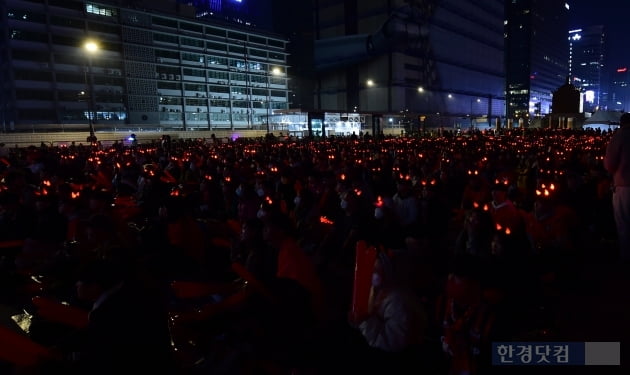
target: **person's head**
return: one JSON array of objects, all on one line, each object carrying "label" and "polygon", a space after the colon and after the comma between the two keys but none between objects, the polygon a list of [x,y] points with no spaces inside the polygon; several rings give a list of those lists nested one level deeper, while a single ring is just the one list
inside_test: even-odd
[{"label": "person's head", "polygon": [[508,184],[501,181],[496,181],[491,190],[492,199],[494,202],[499,204],[504,202],[507,198]]},{"label": "person's head", "polygon": [[477,233],[488,233],[493,230],[493,221],[492,216],[489,211],[482,208],[473,208],[467,213],[466,220],[466,227],[469,231]]},{"label": "person's head", "polygon": [[355,213],[359,206],[359,199],[356,194],[352,190],[340,195],[340,207],[346,214],[350,214]]},{"label": "person's head", "polygon": [[397,193],[403,196],[406,196],[410,194],[412,190],[412,183],[410,179],[402,178],[398,180],[397,185]]},{"label": "person's head", "polygon": [[620,118],[620,126],[625,126],[630,125],[630,114],[629,112],[625,112],[627,113],[622,114]]},{"label": "person's head", "polygon": [[377,289],[380,288],[386,288],[392,286],[394,283],[394,267],[391,259],[385,252],[379,251],[375,260],[372,277],[372,286]]},{"label": "person's head", "polygon": [[374,217],[376,220],[380,220],[384,218],[393,216],[393,202],[391,197],[387,196],[377,196],[377,200],[374,204]]},{"label": "person's head", "polygon": [[483,183],[483,179],[482,177],[477,170],[469,170],[468,173],[469,177],[468,178],[468,185],[472,190],[477,191],[482,188]]}]

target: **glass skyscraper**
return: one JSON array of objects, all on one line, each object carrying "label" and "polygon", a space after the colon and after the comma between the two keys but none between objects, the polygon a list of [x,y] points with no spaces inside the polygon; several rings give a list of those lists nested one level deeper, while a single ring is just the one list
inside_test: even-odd
[{"label": "glass skyscraper", "polygon": [[600,108],[601,104],[602,88],[602,71],[604,67],[604,43],[605,37],[603,25],[597,25],[578,29],[570,30],[568,35],[569,45],[569,73],[573,85],[580,89],[583,96],[583,110],[586,112],[593,112]]},{"label": "glass skyscraper", "polygon": [[551,113],[552,93],[566,82],[569,73],[568,64],[569,59],[566,35],[568,30],[569,7],[563,0],[513,0],[505,2],[506,12],[505,25],[506,117],[515,121],[522,119],[528,124],[532,116],[542,116]]}]

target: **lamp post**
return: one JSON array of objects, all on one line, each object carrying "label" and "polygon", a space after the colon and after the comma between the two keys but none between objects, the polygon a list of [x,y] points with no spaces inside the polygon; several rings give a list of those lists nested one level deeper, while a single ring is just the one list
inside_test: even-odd
[{"label": "lamp post", "polygon": [[470,115],[469,113],[470,119],[470,128],[472,131],[473,127],[473,102],[480,103],[481,101],[482,100],[478,98],[474,99],[476,100],[470,99]]},{"label": "lamp post", "polygon": [[366,90],[366,100],[364,108],[361,110],[368,111],[371,113],[373,112],[371,105],[370,97],[372,94],[369,89],[375,87],[375,83],[373,79],[369,78],[365,81],[365,85],[368,90]]},{"label": "lamp post", "polygon": [[271,107],[271,103],[270,84],[271,76],[276,76],[280,74],[280,70],[278,67],[274,67],[271,71],[266,73],[267,79],[266,81],[267,85],[267,106],[266,127],[266,131],[268,135],[270,131],[270,123]]},{"label": "lamp post", "polygon": [[[94,130],[93,121],[94,111],[93,96],[92,77],[92,73],[91,64],[92,66],[91,56],[98,51],[99,48],[95,41],[87,41],[83,47],[85,51],[87,60],[87,66],[84,70],[84,77],[88,102],[88,113],[89,135],[86,140],[91,143],[95,143],[97,140]],[[90,80],[88,82],[88,69],[89,71]]]}]

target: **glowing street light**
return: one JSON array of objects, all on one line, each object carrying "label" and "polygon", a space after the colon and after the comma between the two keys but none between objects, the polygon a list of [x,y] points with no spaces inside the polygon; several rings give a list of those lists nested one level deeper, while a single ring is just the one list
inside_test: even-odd
[{"label": "glowing street light", "polygon": [[97,44],[93,41],[87,41],[84,45],[84,47],[87,52],[92,53],[96,52],[99,48]]},{"label": "glowing street light", "polygon": [[267,105],[266,128],[266,132],[269,133],[270,131],[270,122],[269,124],[271,113],[271,103],[270,84],[271,76],[278,76],[282,73],[281,69],[277,67],[273,67],[270,72],[266,72],[265,74],[267,79],[266,78],[267,90]]}]

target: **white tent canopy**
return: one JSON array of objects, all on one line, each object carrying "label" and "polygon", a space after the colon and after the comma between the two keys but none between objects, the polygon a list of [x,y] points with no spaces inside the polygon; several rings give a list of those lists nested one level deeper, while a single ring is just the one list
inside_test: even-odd
[{"label": "white tent canopy", "polygon": [[601,129],[603,130],[614,129],[618,127],[619,125],[620,118],[623,112],[615,111],[596,111],[591,117],[587,118],[584,122],[583,128]]}]

